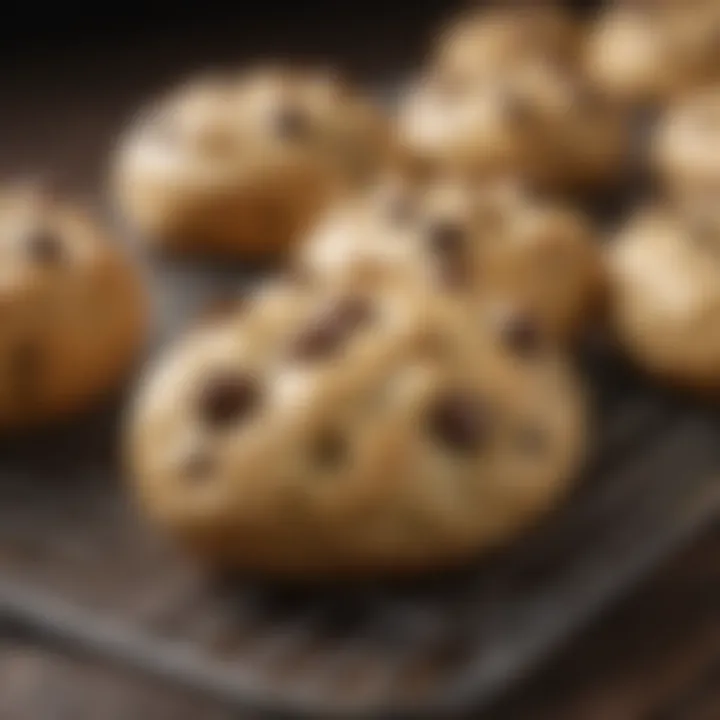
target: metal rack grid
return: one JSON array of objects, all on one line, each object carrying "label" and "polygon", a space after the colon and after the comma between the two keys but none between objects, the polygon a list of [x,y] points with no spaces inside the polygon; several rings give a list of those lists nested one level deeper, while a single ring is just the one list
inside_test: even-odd
[{"label": "metal rack grid", "polygon": [[[118,406],[44,437],[14,438],[0,442],[0,616],[15,630],[70,651],[87,653],[243,708],[258,709],[289,717],[444,717],[490,703],[618,595],[635,585],[646,573],[719,514],[720,508],[720,416],[712,409],[663,393],[636,378],[631,370],[595,351],[583,362],[595,393],[600,433],[582,483],[570,502],[515,546],[472,567],[409,583],[316,588],[276,587],[251,578],[211,579],[187,564],[139,522],[123,491],[116,449]],[[162,335],[175,333],[193,307],[222,285],[238,283],[231,273],[167,266],[160,270],[158,305],[165,317]]]}]

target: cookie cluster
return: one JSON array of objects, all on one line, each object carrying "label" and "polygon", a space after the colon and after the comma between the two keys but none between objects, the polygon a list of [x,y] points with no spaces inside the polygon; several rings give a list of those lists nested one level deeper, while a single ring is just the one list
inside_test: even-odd
[{"label": "cookie cluster", "polygon": [[[584,386],[572,356],[588,330],[601,327],[620,350],[653,375],[692,388],[720,388],[720,217],[713,200],[720,194],[720,85],[719,5],[712,0],[611,3],[594,18],[579,18],[553,3],[498,4],[457,17],[440,30],[423,66],[390,109],[336,73],[279,64],[190,79],[142,110],[121,135],[112,154],[109,185],[114,206],[130,232],[160,255],[272,263],[281,270],[251,291],[209,307],[177,342],[159,354],[142,375],[127,416],[126,440],[130,485],[146,515],[206,564],[300,578],[419,571],[467,560],[513,539],[550,511],[579,479],[592,424]],[[143,344],[149,317],[139,273],[93,219],[66,201],[23,187],[0,195],[0,304],[0,427],[15,427],[69,414],[119,383]],[[608,231],[596,209],[640,177],[653,181],[634,188],[618,232]]]},{"label": "cookie cluster", "polygon": [[[141,188],[150,176],[137,129],[121,148],[121,174],[157,215],[153,223],[131,202],[129,216],[146,233],[180,222],[163,240],[212,251],[219,230],[228,234],[222,250],[253,258],[259,246],[282,255],[288,272],[220,315],[210,315],[146,375],[132,413],[129,433],[135,490],[148,514],[207,562],[292,576],[362,574],[438,567],[474,556],[516,536],[556,504],[578,477],[588,439],[589,411],[571,353],[587,328],[600,323],[641,366],[690,386],[720,385],[713,330],[720,217],[711,211],[715,188],[713,104],[715,3],[613,4],[589,22],[546,3],[485,8],[455,19],[440,32],[427,62],[382,123],[353,89],[322,110],[297,76],[282,95],[267,75],[251,75],[267,102],[265,115],[248,99],[230,113],[237,137],[248,132],[258,153],[222,155],[244,181],[211,198],[232,206],[232,221],[221,210],[194,215],[204,233],[183,221],[182,210],[203,205],[200,192],[187,199],[183,171],[200,180],[192,163],[209,161],[190,150],[190,135],[161,150],[182,168],[179,183],[154,175],[155,188],[173,196],[165,206]],[[590,206],[621,191],[637,176],[653,176],[660,198],[642,203],[608,245]],[[278,136],[277,118],[294,87],[296,123],[312,132]],[[263,232],[254,217],[269,206],[245,199],[265,197],[270,176],[275,205]],[[359,147],[366,163],[359,183],[342,147]],[[302,193],[288,182],[296,152],[304,158]],[[297,201],[304,209],[282,238],[270,229],[292,215]],[[179,118],[193,97],[186,89],[170,102]],[[341,126],[333,132],[345,142],[329,143],[330,119]],[[220,118],[208,104],[205,131]]]}]

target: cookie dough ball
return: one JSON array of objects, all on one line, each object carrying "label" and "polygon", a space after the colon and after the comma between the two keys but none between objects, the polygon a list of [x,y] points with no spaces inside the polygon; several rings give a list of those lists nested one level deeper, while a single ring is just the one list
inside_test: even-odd
[{"label": "cookie dough ball", "polygon": [[404,152],[428,166],[478,176],[520,174],[543,186],[564,187],[603,185],[616,177],[621,171],[628,141],[626,115],[596,93],[585,83],[574,76],[543,64],[537,63],[519,68],[499,78],[457,80],[451,77],[435,74],[425,77],[410,90],[401,105],[398,121],[398,136]]},{"label": "cookie dough ball", "polygon": [[574,208],[552,201],[533,200],[522,196],[513,204],[508,202],[498,210],[496,229],[488,231],[488,242],[494,242],[489,233],[495,233],[494,244],[488,252],[488,268],[479,276],[480,292],[476,297],[483,305],[520,308],[530,316],[544,334],[558,340],[573,339],[593,320],[603,298],[605,287],[604,269],[597,234],[588,218]]},{"label": "cookie dough ball", "polygon": [[504,74],[519,65],[541,62],[552,62],[564,67],[570,67],[576,63],[579,46],[579,33],[574,21],[562,8],[544,3],[528,3],[472,11],[452,20],[439,35],[430,65],[433,71],[447,77],[456,79],[485,77],[491,78],[499,73]]},{"label": "cookie dough ball", "polygon": [[481,331],[482,326],[433,296],[384,293],[302,295],[293,290],[273,288],[234,319],[202,327],[164,357],[143,382],[131,418],[129,445],[138,497],[148,516],[209,564],[301,578],[419,571],[465,560],[510,539],[558,502],[577,475],[585,439],[585,401],[573,373],[549,348],[534,355],[511,354]]},{"label": "cookie dough ball", "polygon": [[611,319],[619,340],[636,363],[659,377],[683,386],[701,389],[720,388],[720,225],[718,218],[683,216],[666,209],[651,208],[640,212],[609,248]]},{"label": "cookie dough ball", "polygon": [[694,93],[669,108],[659,123],[654,140],[654,161],[659,176],[666,190],[683,204],[693,204],[707,200],[714,202],[720,195],[720,84]]},{"label": "cookie dough ball", "polygon": [[274,67],[251,70],[237,76],[201,78],[177,89],[141,115],[122,138],[115,157],[113,184],[118,205],[125,216],[148,240],[173,249],[194,253],[267,258],[285,250],[331,196],[366,182],[390,153],[389,128],[376,108],[334,76],[326,73]]},{"label": "cookie dough ball", "polygon": [[368,287],[381,286],[400,280],[414,282],[421,280],[435,286],[436,274],[418,234],[420,187],[405,176],[393,175],[383,177],[377,185],[362,193],[344,199],[326,209],[299,244],[293,259],[291,274],[305,284],[335,287],[364,285]]},{"label": "cookie dough ball", "polygon": [[521,307],[534,316],[543,333],[561,341],[572,336],[590,316],[603,291],[602,261],[591,224],[582,214],[557,201],[541,199],[513,181],[474,186],[454,179],[435,182],[428,186],[414,186],[393,178],[374,189],[371,193],[333,208],[309,235],[297,256],[300,275],[311,282],[337,286],[352,284],[369,287],[380,284],[413,283],[427,290],[441,290],[475,303],[500,302]]},{"label": "cookie dough ball", "polygon": [[610,7],[598,18],[589,38],[586,51],[586,71],[600,89],[623,102],[642,105],[662,103],[720,75],[720,52],[717,39],[720,32],[720,6],[713,0],[690,0],[689,2],[621,3]]},{"label": "cookie dough ball", "polygon": [[79,207],[37,187],[18,184],[0,189],[0,377],[0,430],[15,429],[65,417],[84,409],[105,393],[115,388],[130,368],[144,341],[147,321],[147,303],[138,272],[111,242],[89,214]]}]

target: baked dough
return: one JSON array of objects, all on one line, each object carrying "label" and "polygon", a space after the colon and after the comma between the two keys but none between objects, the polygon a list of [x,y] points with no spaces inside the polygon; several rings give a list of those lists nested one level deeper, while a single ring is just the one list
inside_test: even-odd
[{"label": "baked dough", "polygon": [[602,91],[615,98],[631,105],[661,104],[711,80],[720,78],[720,47],[717,40],[720,30],[720,5],[714,0],[684,0],[680,2],[629,2],[614,4],[601,13],[589,37],[586,52],[587,73]]},{"label": "baked dough", "polygon": [[455,77],[438,73],[427,74],[411,87],[401,103],[398,119],[398,135],[401,147],[407,155],[439,172],[460,172],[475,177],[513,175],[525,176],[538,185],[567,188],[599,186],[614,180],[622,170],[629,140],[627,119],[624,111],[607,101],[574,73],[564,72],[549,64],[538,62],[518,66],[503,74],[486,77]]},{"label": "baked dough", "polygon": [[189,81],[144,111],[121,138],[113,164],[112,185],[118,207],[131,225],[147,240],[165,248],[195,253],[266,259],[284,251],[330,197],[368,182],[390,152],[390,127],[376,107],[330,73],[273,66],[253,69],[235,75],[205,77]]},{"label": "baked dough", "polygon": [[702,204],[714,205],[720,193],[720,83],[713,86],[693,93],[669,107],[660,121],[654,137],[653,158],[655,167],[664,188],[675,201],[687,206]]},{"label": "baked dough", "polygon": [[681,215],[667,208],[653,207],[640,211],[608,249],[610,276],[610,304],[611,320],[619,341],[636,363],[654,375],[684,387],[706,390],[720,388],[720,223],[718,217]]},{"label": "baked dough", "polygon": [[160,360],[144,379],[130,417],[129,448],[138,500],[150,518],[210,565],[305,579],[418,571],[466,560],[510,539],[556,504],[570,486],[582,458],[585,439],[585,402],[577,380],[564,361],[547,346],[532,353],[509,352],[482,323],[434,294],[378,292],[313,293],[282,285],[268,287],[233,319],[200,327]]},{"label": "baked dough", "polygon": [[543,333],[564,341],[581,328],[600,300],[603,289],[602,259],[590,221],[580,212],[557,201],[540,198],[515,181],[470,185],[452,178],[418,185],[392,175],[369,193],[330,209],[300,247],[296,263],[304,280],[336,287],[350,284],[368,287],[393,283],[418,285],[426,291],[437,290],[454,294],[476,306],[489,304],[516,307],[532,315]]},{"label": "baked dough", "polygon": [[555,63],[564,68],[571,68],[577,62],[581,37],[577,24],[571,16],[559,6],[546,3],[528,3],[521,5],[476,9],[454,18],[439,34],[430,61],[430,69],[442,75],[460,80],[464,78],[492,77],[507,72],[516,66],[541,62]]},{"label": "baked dough", "polygon": [[0,430],[14,429],[64,418],[89,406],[101,396],[116,387],[129,370],[145,339],[148,316],[147,298],[138,272],[86,209],[32,183],[19,183],[2,187],[0,197]]}]

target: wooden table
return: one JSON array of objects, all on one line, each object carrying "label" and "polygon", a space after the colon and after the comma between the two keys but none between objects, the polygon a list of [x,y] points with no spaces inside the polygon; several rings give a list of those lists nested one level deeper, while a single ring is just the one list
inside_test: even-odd
[{"label": "wooden table", "polygon": [[[334,11],[308,18],[300,9],[270,21],[247,18],[219,19],[212,29],[174,30],[162,34],[154,27],[139,33],[57,39],[24,44],[16,36],[0,75],[0,156],[3,175],[48,169],[65,178],[70,186],[96,196],[105,173],[105,160],[114,134],[140,102],[183,73],[208,62],[221,62],[284,48],[301,55],[344,57],[353,70],[376,77],[381,68],[392,67],[399,71],[418,60],[428,32],[442,12],[444,3],[427,3],[418,20],[403,2],[386,8],[379,16],[353,15],[354,3],[336,3]],[[540,720],[718,720],[720,716],[720,527],[663,570],[649,585],[569,647],[555,663],[500,707],[492,717]],[[230,712],[108,669],[53,656],[42,650],[8,639],[0,640],[0,720],[180,720],[187,719],[219,720],[234,717]],[[345,34],[326,31],[333,24],[344,23]],[[297,23],[303,23],[304,32],[294,33]]]},{"label": "wooden table", "polygon": [[[720,708],[720,526],[696,542],[694,546],[671,563],[637,593],[563,651],[552,664],[485,716],[491,720],[719,720]],[[11,641],[0,642],[0,720],[214,720],[249,720],[211,703],[186,696],[180,692],[148,685],[145,681],[109,669],[54,656],[42,650]]]}]

